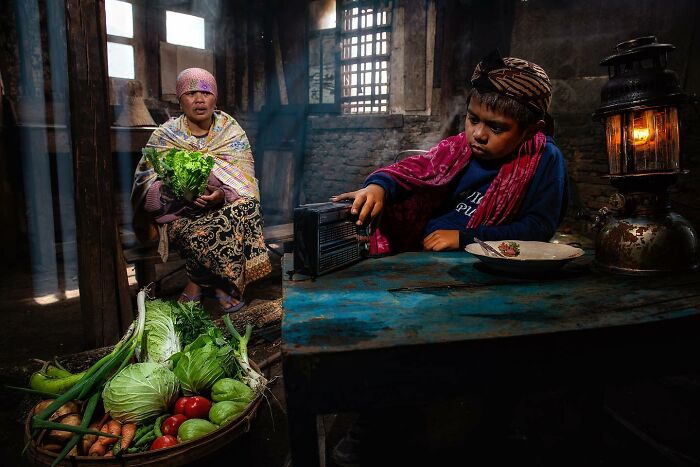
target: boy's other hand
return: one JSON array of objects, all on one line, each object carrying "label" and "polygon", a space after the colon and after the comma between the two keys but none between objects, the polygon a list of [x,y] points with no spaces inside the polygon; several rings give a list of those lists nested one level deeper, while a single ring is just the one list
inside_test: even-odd
[{"label": "boy's other hand", "polygon": [[345,193],[331,197],[331,201],[354,200],[351,209],[351,213],[358,215],[357,225],[363,225],[365,220],[370,221],[376,217],[384,207],[385,191],[380,185],[371,184],[366,187],[356,191]]},{"label": "boy's other hand", "polygon": [[435,251],[454,250],[459,248],[459,230],[437,230],[432,232],[423,239],[423,246],[425,251]]}]

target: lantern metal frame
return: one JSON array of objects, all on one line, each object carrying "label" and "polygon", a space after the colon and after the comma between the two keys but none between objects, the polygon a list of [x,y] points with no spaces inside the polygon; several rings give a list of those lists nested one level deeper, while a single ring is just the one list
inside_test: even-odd
[{"label": "lantern metal frame", "polygon": [[[600,64],[608,67],[609,80],[601,89],[601,104],[594,114],[594,118],[604,123],[606,132],[606,152],[608,160],[610,183],[619,191],[610,197],[610,205],[601,210],[604,215],[599,219],[596,243],[596,265],[606,271],[628,274],[655,274],[699,269],[700,251],[698,236],[692,225],[679,214],[671,212],[669,189],[685,171],[681,170],[678,109],[687,100],[676,73],[668,68],[668,53],[675,48],[672,44],[659,44],[655,36],[645,36],[618,44],[615,54],[604,59]],[[637,125],[634,119],[638,114],[648,120]]]}]

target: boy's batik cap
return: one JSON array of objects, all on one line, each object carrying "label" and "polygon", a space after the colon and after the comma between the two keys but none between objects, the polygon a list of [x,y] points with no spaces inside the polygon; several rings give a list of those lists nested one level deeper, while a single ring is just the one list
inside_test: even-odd
[{"label": "boy's batik cap", "polygon": [[185,92],[200,91],[208,92],[217,97],[217,87],[216,80],[210,72],[201,68],[188,68],[179,73],[176,80],[176,92],[178,100]]},{"label": "boy's batik cap", "polygon": [[509,97],[526,106],[538,114],[544,116],[547,112],[551,99],[551,83],[545,71],[537,64],[516,57],[501,57],[500,52],[495,50],[485,57],[476,67],[471,79],[471,84],[480,93],[495,92]]}]

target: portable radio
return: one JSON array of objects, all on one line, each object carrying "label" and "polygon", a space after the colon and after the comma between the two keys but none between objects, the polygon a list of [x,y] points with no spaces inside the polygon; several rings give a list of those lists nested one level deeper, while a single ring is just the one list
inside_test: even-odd
[{"label": "portable radio", "polygon": [[295,272],[311,276],[318,276],[352,264],[365,257],[368,250],[367,235],[367,229],[356,225],[357,216],[350,213],[352,203],[325,202],[301,205],[294,209],[294,247],[293,252]]}]

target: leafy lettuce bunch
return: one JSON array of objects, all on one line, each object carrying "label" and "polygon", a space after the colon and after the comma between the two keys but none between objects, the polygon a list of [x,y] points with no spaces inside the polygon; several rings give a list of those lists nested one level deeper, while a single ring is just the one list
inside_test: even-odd
[{"label": "leafy lettuce bunch", "polygon": [[184,199],[191,202],[204,193],[210,173],[214,165],[214,158],[210,156],[204,156],[201,152],[181,150],[173,148],[164,153],[160,153],[154,148],[144,148],[141,153],[149,161],[160,178],[164,181],[164,185],[172,191],[176,197]]}]

